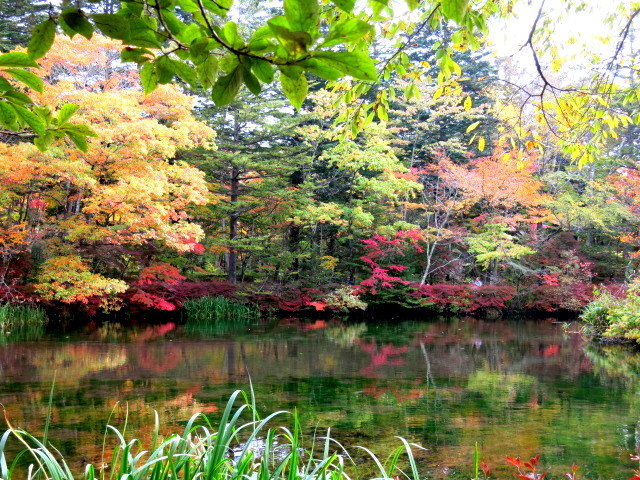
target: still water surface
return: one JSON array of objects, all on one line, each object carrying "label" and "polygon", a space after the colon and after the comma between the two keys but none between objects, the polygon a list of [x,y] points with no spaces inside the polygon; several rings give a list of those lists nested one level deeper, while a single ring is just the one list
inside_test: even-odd
[{"label": "still water surface", "polygon": [[582,478],[628,478],[634,465],[628,458],[640,445],[640,355],[620,347],[597,348],[586,343],[580,335],[551,320],[493,322],[469,318],[368,324],[290,319],[216,336],[186,331],[172,324],[127,330],[111,325],[80,335],[49,335],[38,341],[6,343],[0,346],[0,398],[13,424],[37,433],[43,430],[51,381],[56,371],[51,439],[77,468],[85,461],[98,461],[105,424],[116,404],[113,422],[121,426],[128,409],[128,433],[148,438],[155,409],[171,432],[200,410],[215,420],[233,389],[247,389],[250,374],[261,412],[297,408],[307,433],[332,427],[332,436],[349,445],[365,445],[382,454],[398,444],[394,436],[400,435],[429,449],[420,455],[421,465],[431,478],[470,478],[474,442],[478,442],[482,458],[502,478],[514,478],[504,463],[505,455],[526,457],[541,453],[543,466],[559,478],[576,461]]}]

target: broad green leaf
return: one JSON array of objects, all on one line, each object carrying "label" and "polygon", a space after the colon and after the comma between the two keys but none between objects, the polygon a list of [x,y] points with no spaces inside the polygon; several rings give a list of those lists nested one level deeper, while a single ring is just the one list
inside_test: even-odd
[{"label": "broad green leaf", "polygon": [[210,55],[210,51],[209,40],[207,37],[201,37],[194,41],[189,48],[190,57],[194,64],[199,65],[206,61]]},{"label": "broad green leaf", "polygon": [[91,16],[94,21],[98,29],[105,35],[114,39],[127,40],[130,38],[131,34],[130,23],[125,17],[114,14],[95,14]]},{"label": "broad green leaf", "polygon": [[266,61],[258,59],[251,59],[251,67],[253,72],[258,79],[265,83],[271,83],[274,78],[274,69],[272,65]]},{"label": "broad green leaf", "polygon": [[80,134],[78,134],[74,132],[67,132],[67,134],[68,138],[72,141],[77,148],[83,152],[87,152],[88,150],[88,143],[86,137]]},{"label": "broad green leaf", "polygon": [[335,81],[339,79],[343,76],[342,72],[333,68],[326,63],[316,58],[312,58],[303,61],[298,64],[303,66],[307,71],[323,79],[331,81]]},{"label": "broad green leaf", "polygon": [[94,14],[91,17],[99,30],[105,35],[112,38],[121,40],[127,44],[144,47],[152,47],[157,48],[161,46],[157,40],[151,26],[141,19],[114,14]]},{"label": "broad green leaf", "polygon": [[146,62],[143,66],[140,71],[140,79],[145,93],[149,93],[156,89],[158,85],[158,77],[156,71],[155,65]]},{"label": "broad green leaf", "polygon": [[373,26],[364,21],[357,19],[350,19],[345,21],[335,24],[331,29],[325,40],[321,45],[325,47],[332,46],[358,40],[369,33],[373,31]]},{"label": "broad green leaf", "polygon": [[52,45],[55,37],[56,25],[55,21],[50,18],[36,26],[33,30],[27,49],[28,55],[34,59],[38,59],[44,56],[48,52]]},{"label": "broad green leaf", "polygon": [[158,57],[154,63],[157,77],[157,82],[160,84],[166,84],[171,82],[173,78],[177,73],[173,64],[173,62],[167,55],[163,55]]},{"label": "broad green leaf", "polygon": [[284,8],[285,16],[289,24],[292,31],[298,31],[305,32],[312,34],[316,29],[318,22],[319,9],[318,0],[284,0]]},{"label": "broad green leaf", "polygon": [[39,118],[36,114],[24,107],[14,104],[13,107],[18,115],[24,122],[27,125],[38,135],[43,135],[46,130],[46,125],[43,120]]},{"label": "broad green leaf", "polygon": [[73,132],[73,133],[87,137],[93,137],[97,138],[100,136],[91,128],[85,124],[66,124],[63,130],[68,133],[69,132]]},{"label": "broad green leaf", "polygon": [[0,101],[0,123],[6,127],[12,129],[17,129],[17,116],[16,112],[10,104],[4,101]]},{"label": "broad green leaf", "polygon": [[419,0],[405,0],[405,2],[410,10],[415,10],[420,4]]},{"label": "broad green leaf", "polygon": [[353,9],[355,5],[355,0],[332,0],[332,3],[336,5],[337,7],[346,12],[351,12]]},{"label": "broad green leaf", "polygon": [[32,89],[38,92],[43,92],[44,87],[44,83],[38,76],[31,72],[27,70],[21,69],[9,68],[4,70],[4,71],[14,78],[27,86]]},{"label": "broad green leaf", "polygon": [[256,77],[251,72],[249,68],[245,66],[243,73],[243,80],[249,91],[255,95],[259,95],[262,89],[260,83]]},{"label": "broad green leaf", "polygon": [[174,35],[178,37],[186,28],[188,26],[178,18],[172,11],[168,10],[162,10],[161,12],[162,18],[169,31]]},{"label": "broad green leaf", "polygon": [[462,23],[464,19],[467,9],[468,4],[468,0],[441,0],[441,9],[444,16],[458,23]]},{"label": "broad green leaf", "polygon": [[301,74],[297,79],[293,79],[285,75],[280,74],[280,82],[284,93],[296,109],[299,111],[308,93],[308,83],[305,75]]},{"label": "broad green leaf", "polygon": [[38,65],[33,58],[26,54],[21,52],[11,52],[0,55],[0,67],[38,67]]},{"label": "broad green leaf", "polygon": [[48,131],[43,135],[39,136],[34,139],[34,144],[41,152],[45,152],[51,145],[54,141],[56,137],[52,132]]},{"label": "broad green leaf", "polygon": [[329,66],[343,73],[362,80],[375,81],[377,78],[377,71],[373,61],[365,52],[343,52],[322,51],[313,53],[313,57],[321,60]]},{"label": "broad green leaf", "polygon": [[287,20],[283,17],[274,17],[267,22],[275,37],[291,56],[296,57],[306,54],[308,46],[310,46],[313,40],[309,33],[302,31],[292,31],[287,25]]},{"label": "broad green leaf", "polygon": [[227,44],[237,49],[241,48],[245,46],[244,42],[238,33],[238,27],[236,23],[232,21],[228,21],[224,26],[221,31],[225,40],[226,40]]},{"label": "broad green leaf", "polygon": [[3,96],[13,104],[31,104],[32,102],[31,98],[27,95],[17,90],[13,89],[13,90],[4,91]]},{"label": "broad green leaf", "polygon": [[217,106],[225,106],[232,102],[236,96],[239,90],[243,80],[243,66],[237,66],[232,72],[224,76],[220,77],[212,89],[212,98]]},{"label": "broad green leaf", "polygon": [[58,113],[58,121],[60,125],[68,121],[79,108],[80,106],[68,103],[63,105],[60,109]]},{"label": "broad green leaf", "polygon": [[125,47],[121,52],[121,60],[124,62],[135,62],[139,64],[144,63],[148,61],[153,57],[153,53],[149,50],[145,48],[141,48]]},{"label": "broad green leaf", "polygon": [[189,84],[193,88],[197,88],[198,81],[196,72],[192,67],[182,62],[174,60],[171,60],[171,64],[172,68],[177,75],[184,81]]},{"label": "broad green leaf", "polygon": [[218,63],[217,59],[210,54],[204,62],[197,66],[197,73],[201,83],[205,89],[209,89],[214,85],[217,79],[218,69]]},{"label": "broad green leaf", "polygon": [[204,7],[208,10],[220,16],[225,17],[233,4],[233,0],[201,0]]},{"label": "broad green leaf", "polygon": [[94,31],[93,27],[82,12],[76,8],[70,8],[65,10],[60,14],[59,21],[61,27],[68,36],[73,37],[76,33],[81,35],[90,40]]}]

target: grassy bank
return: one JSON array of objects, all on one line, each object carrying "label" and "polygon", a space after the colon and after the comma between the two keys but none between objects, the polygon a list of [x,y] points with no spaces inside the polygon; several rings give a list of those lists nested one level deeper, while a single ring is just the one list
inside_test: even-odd
[{"label": "grassy bank", "polygon": [[30,306],[5,304],[0,306],[0,340],[28,341],[38,339],[42,334],[44,325],[47,323],[47,316],[45,311],[40,308]]}]

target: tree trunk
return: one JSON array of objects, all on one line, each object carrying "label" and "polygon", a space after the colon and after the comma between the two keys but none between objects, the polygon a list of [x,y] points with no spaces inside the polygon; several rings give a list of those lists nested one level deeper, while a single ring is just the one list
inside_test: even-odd
[{"label": "tree trunk", "polygon": [[[237,251],[233,243],[237,236],[239,212],[233,210],[229,217],[229,241],[230,239],[227,268],[228,281],[235,284],[237,281]],[[232,172],[230,188],[230,199],[232,206],[238,203],[239,189],[239,179],[240,173],[238,168],[233,167]]]}]

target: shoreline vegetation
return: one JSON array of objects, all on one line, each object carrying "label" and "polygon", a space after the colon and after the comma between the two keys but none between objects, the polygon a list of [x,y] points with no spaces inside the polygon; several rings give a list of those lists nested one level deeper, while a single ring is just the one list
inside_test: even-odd
[{"label": "shoreline vegetation", "polygon": [[117,317],[119,323],[137,322],[134,318],[156,324],[158,318],[175,320],[186,325],[187,330],[215,335],[236,327],[255,325],[263,316],[281,316],[293,314],[310,318],[320,318],[330,316],[349,316],[360,319],[373,319],[385,317],[389,312],[403,311],[446,315],[472,315],[491,320],[498,320],[505,316],[513,315],[577,317],[584,323],[580,333],[599,343],[638,343],[640,336],[640,283],[636,282],[626,289],[620,285],[592,287],[590,293],[585,287],[583,296],[559,303],[553,303],[559,298],[556,289],[541,288],[537,291],[517,291],[514,287],[503,285],[420,285],[408,282],[400,288],[380,288],[376,290],[364,290],[361,285],[332,286],[327,292],[319,289],[276,286],[271,289],[264,285],[258,291],[254,285],[232,284],[225,282],[176,283],[170,282],[157,282],[151,286],[154,292],[170,300],[164,304],[141,307],[135,303],[127,303],[124,295],[112,310],[100,310],[100,299],[80,305],[72,305],[43,301],[21,304],[0,304],[0,335],[5,339],[36,339],[41,334],[49,316],[71,324],[110,320]]}]

